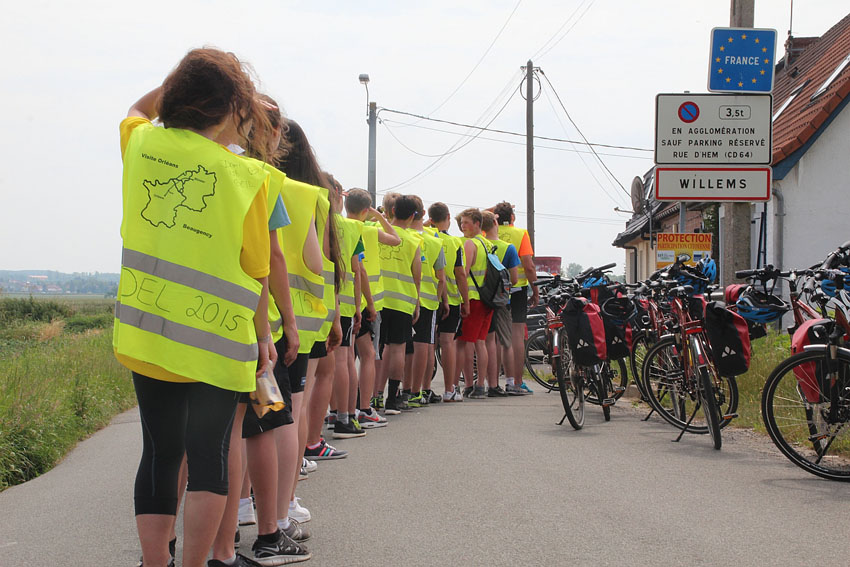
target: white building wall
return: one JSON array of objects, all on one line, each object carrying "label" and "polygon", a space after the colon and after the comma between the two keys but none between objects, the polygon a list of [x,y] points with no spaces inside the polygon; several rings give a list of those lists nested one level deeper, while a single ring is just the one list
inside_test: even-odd
[{"label": "white building wall", "polygon": [[[785,199],[784,233],[781,265],[782,269],[805,268],[821,260],[825,255],[850,238],[850,111],[845,108],[832,122],[783,180],[774,182],[774,188],[779,187]],[[776,201],[774,197],[768,205],[768,262],[776,264],[778,259],[773,255],[777,224]]]}]

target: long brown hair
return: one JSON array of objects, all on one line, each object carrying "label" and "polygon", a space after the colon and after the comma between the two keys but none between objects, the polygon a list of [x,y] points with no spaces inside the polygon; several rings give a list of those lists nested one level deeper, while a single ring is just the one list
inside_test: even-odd
[{"label": "long brown hair", "polygon": [[[259,105],[262,112],[267,118],[270,130],[269,135],[263,140],[260,131],[253,124],[247,139],[246,152],[249,156],[266,161],[275,166],[288,155],[291,145],[287,139],[288,125],[284,120],[279,106],[275,100],[266,94],[256,94],[257,99],[274,107]],[[276,148],[270,148],[269,143],[276,130],[280,130],[280,140]],[[266,153],[264,158],[263,149]]]}]

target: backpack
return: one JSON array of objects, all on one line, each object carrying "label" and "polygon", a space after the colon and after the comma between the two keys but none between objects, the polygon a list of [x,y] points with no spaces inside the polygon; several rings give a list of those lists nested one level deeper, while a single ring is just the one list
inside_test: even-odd
[{"label": "backpack", "polygon": [[[816,319],[803,322],[793,334],[791,349],[794,354],[803,352],[806,345],[813,344],[824,344],[828,342],[828,337],[834,324],[833,320],[825,319]],[[808,402],[817,403],[821,401],[822,384],[824,383],[825,377],[817,362],[813,361],[794,366],[793,371],[798,382],[800,389]],[[824,331],[813,327],[823,327]]]},{"label": "backpack", "polygon": [[568,341],[575,363],[580,366],[592,366],[605,360],[608,355],[607,350],[605,326],[601,316],[599,307],[583,297],[571,297],[560,314],[568,337]]},{"label": "backpack", "polygon": [[751,346],[747,321],[737,313],[727,310],[722,302],[711,302],[706,305],[704,324],[710,347],[712,358],[721,376],[735,376],[748,372],[751,356]]},{"label": "backpack", "polygon": [[475,237],[484,247],[486,253],[487,251],[487,265],[484,279],[480,286],[473,273],[469,272],[478,291],[481,301],[490,308],[503,307],[508,305],[510,300],[510,293],[511,285],[509,272],[503,265],[495,253],[497,249],[494,245],[490,251],[482,239]]}]

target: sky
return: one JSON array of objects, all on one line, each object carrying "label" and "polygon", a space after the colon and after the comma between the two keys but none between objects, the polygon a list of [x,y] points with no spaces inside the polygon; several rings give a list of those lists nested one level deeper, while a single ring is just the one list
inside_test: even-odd
[{"label": "sky", "polygon": [[[0,144],[0,269],[51,269],[68,272],[117,272],[120,266],[121,176],[118,125],[132,103],[159,83],[191,47],[213,46],[233,52],[253,67],[260,90],[276,98],[286,115],[302,124],[323,166],[347,188],[367,186],[367,94],[357,75],[370,74],[369,97],[380,108],[377,135],[377,190],[419,194],[426,203],[445,201],[455,213],[469,206],[487,207],[505,199],[517,205],[517,226],[526,226],[526,150],[524,137],[477,130],[391,112],[400,111],[440,120],[524,134],[526,114],[521,68],[530,58],[542,71],[535,86],[534,130],[540,136],[623,147],[595,147],[609,174],[584,145],[544,140],[535,141],[535,253],[556,256],[586,266],[617,262],[622,270],[625,252],[610,245],[630,215],[613,211],[632,209],[628,193],[632,179],[651,168],[654,140],[655,94],[706,91],[710,29],[729,26],[728,0],[488,0],[403,2],[370,0],[306,2],[256,0],[242,5],[216,0],[125,2],[87,1],[72,3],[31,0],[5,6],[0,35],[7,56],[0,94],[4,111]],[[796,0],[792,27],[795,36],[820,36],[848,13],[847,0]],[[780,47],[789,30],[791,0],[755,0],[755,27],[777,29]]]}]

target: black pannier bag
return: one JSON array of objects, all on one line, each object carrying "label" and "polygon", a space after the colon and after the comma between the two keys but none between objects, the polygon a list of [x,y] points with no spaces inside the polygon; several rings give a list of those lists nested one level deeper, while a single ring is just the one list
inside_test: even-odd
[{"label": "black pannier bag", "polygon": [[626,335],[626,330],[625,326],[616,324],[608,318],[603,315],[603,319],[605,332],[607,356],[607,360],[617,360],[629,357],[630,353],[629,346]]},{"label": "black pannier bag", "polygon": [[711,353],[719,374],[723,376],[735,376],[748,372],[751,356],[751,346],[748,326],[746,320],[738,314],[726,309],[722,302],[711,302],[706,305],[704,324],[710,347]]},{"label": "black pannier bag", "polygon": [[568,336],[568,341],[575,363],[580,366],[592,366],[601,362],[606,359],[607,353],[605,327],[598,306],[582,297],[574,297],[569,299],[561,313],[561,317]]}]

